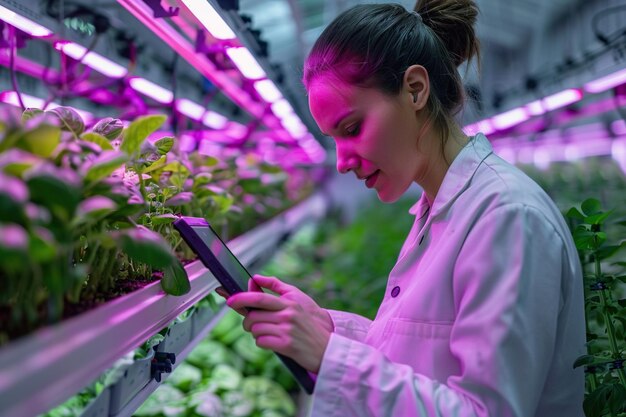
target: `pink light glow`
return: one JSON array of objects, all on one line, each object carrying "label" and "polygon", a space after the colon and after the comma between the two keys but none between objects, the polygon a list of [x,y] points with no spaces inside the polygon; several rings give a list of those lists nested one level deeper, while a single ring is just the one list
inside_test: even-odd
[{"label": "pink light glow", "polygon": [[539,99],[539,100],[534,101],[526,105],[526,108],[529,114],[533,116],[543,115],[547,111],[544,107],[543,100]]},{"label": "pink light glow", "polygon": [[463,130],[469,136],[473,136],[480,132],[486,135],[488,135],[496,131],[492,123],[491,119],[485,119],[475,123],[465,126]]},{"label": "pink light glow", "polygon": [[[45,110],[50,110],[61,106],[57,103],[51,101],[44,109],[43,106],[47,103],[43,99],[28,95],[29,94],[19,93],[26,108],[35,108]],[[21,106],[16,91],[4,91],[0,93],[0,101],[17,107]],[[86,123],[90,123],[95,117],[89,112],[72,107],[83,119]]]},{"label": "pink light glow", "polygon": [[176,100],[176,109],[182,114],[194,120],[199,121],[201,120],[205,112],[205,108],[202,106],[190,100],[184,98]]},{"label": "pink light glow", "polygon": [[203,118],[203,123],[208,127],[215,129],[222,129],[227,125],[229,120],[224,116],[218,113],[211,111],[207,111]]},{"label": "pink light glow", "polygon": [[224,40],[227,39],[235,39],[236,35],[233,31],[214,8],[210,4],[207,0],[181,0],[189,10],[211,34],[215,38]]},{"label": "pink light glow", "polygon": [[491,118],[494,127],[498,129],[503,130],[511,127],[521,123],[529,119],[530,117],[525,108],[519,107],[497,115]]},{"label": "pink light glow", "polygon": [[172,91],[166,89],[150,81],[143,78],[137,77],[132,77],[129,82],[130,86],[136,91],[149,97],[161,103],[166,104],[170,103],[174,97]]},{"label": "pink light glow", "polygon": [[615,139],[612,144],[611,151],[612,158],[616,161],[624,173],[626,175],[626,136],[619,139]]},{"label": "pink light glow", "polygon": [[257,79],[267,77],[265,72],[247,48],[243,47],[235,47],[233,48],[227,48],[226,53],[238,68],[244,77],[251,79]]},{"label": "pink light glow", "polygon": [[301,137],[309,131],[304,124],[303,124],[298,116],[293,113],[289,114],[282,119],[282,123],[284,127],[293,137],[297,138]]},{"label": "pink light glow", "polygon": [[279,100],[272,104],[271,108],[273,113],[280,119],[282,119],[293,113],[293,109],[287,100],[283,98]]},{"label": "pink light glow", "polygon": [[615,135],[626,135],[626,121],[622,120],[617,120],[611,123],[611,129]]},{"label": "pink light glow", "polygon": [[90,50],[85,56],[86,48],[73,42],[58,41],[54,43],[54,48],[77,60],[81,60],[81,62],[106,76],[113,78],[122,78],[128,73],[127,69],[116,63]]},{"label": "pink light glow", "polygon": [[543,105],[547,111],[551,111],[560,108],[578,101],[582,99],[582,92],[578,89],[568,89],[561,92],[548,96],[543,99]]},{"label": "pink light glow", "polygon": [[278,89],[272,81],[268,79],[257,81],[254,83],[254,87],[259,94],[265,101],[269,103],[273,103],[278,100],[282,98],[282,95]]},{"label": "pink light glow", "polygon": [[585,91],[592,93],[600,93],[624,83],[626,83],[626,69],[622,69],[613,73],[590,82],[585,84],[584,87]]},{"label": "pink light glow", "polygon": [[52,31],[43,26],[36,23],[0,5],[0,19],[25,32],[34,37],[46,37],[52,35]]}]

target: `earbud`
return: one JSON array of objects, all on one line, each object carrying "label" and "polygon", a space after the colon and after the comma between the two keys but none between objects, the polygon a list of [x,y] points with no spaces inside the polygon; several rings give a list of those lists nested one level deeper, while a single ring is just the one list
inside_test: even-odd
[{"label": "earbud", "polygon": [[418,97],[417,93],[413,93],[413,103],[416,103],[418,98]]}]

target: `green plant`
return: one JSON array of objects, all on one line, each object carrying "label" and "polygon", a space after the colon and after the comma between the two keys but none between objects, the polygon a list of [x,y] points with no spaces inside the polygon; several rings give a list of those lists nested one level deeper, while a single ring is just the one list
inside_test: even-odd
[{"label": "green plant", "polygon": [[[585,302],[588,353],[575,361],[574,367],[585,366],[587,386],[587,393],[583,406],[587,417],[626,415],[626,374],[624,370],[626,341],[626,298],[620,298],[623,293],[623,283],[626,283],[626,262],[620,261],[608,264],[608,260],[626,247],[626,239],[617,244],[608,244],[605,226],[612,211],[602,211],[600,202],[595,199],[586,199],[579,208],[573,207],[567,212],[576,246],[579,252],[584,274]],[[626,222],[622,221],[618,223],[626,227]]]},{"label": "green plant", "polygon": [[93,298],[99,292],[111,290],[118,278],[149,277],[153,268],[163,271],[162,286],[167,293],[178,295],[188,291],[189,283],[182,265],[164,239],[158,234],[136,223],[134,217],[145,208],[145,199],[135,184],[123,182],[113,174],[140,157],[137,146],[164,122],[164,116],[149,116],[132,122],[121,140],[120,150],[116,150],[112,142],[121,131],[119,121],[96,125],[92,131],[84,133],[84,122],[73,109],[60,107],[48,112],[32,109],[26,110],[21,117],[6,108],[0,118],[0,277],[7,285],[0,295],[0,306],[9,318],[2,323],[6,333],[0,332],[0,343],[6,340],[8,334],[18,335],[32,328],[42,315],[50,322],[58,321],[62,317],[65,301],[77,303],[85,294]]}]

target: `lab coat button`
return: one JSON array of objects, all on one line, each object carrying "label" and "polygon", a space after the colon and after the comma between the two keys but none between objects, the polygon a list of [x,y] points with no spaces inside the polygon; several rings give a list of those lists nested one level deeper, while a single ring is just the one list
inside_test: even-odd
[{"label": "lab coat button", "polygon": [[391,296],[395,298],[396,297],[398,296],[400,292],[400,288],[399,286],[395,286],[392,290],[391,292]]}]

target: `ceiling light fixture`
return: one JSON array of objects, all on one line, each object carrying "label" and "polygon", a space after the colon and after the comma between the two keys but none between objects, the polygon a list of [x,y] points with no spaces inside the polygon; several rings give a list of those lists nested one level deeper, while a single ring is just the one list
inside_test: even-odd
[{"label": "ceiling light fixture", "polygon": [[130,86],[136,91],[149,97],[161,103],[166,104],[171,103],[174,97],[173,92],[158,85],[150,81],[140,77],[134,77],[129,80]]},{"label": "ceiling light fixture", "polygon": [[227,48],[226,51],[227,54],[241,72],[243,76],[249,79],[257,79],[266,77],[266,73],[262,68],[248,49],[244,47],[234,47],[232,48]]},{"label": "ceiling light fixture", "polygon": [[626,82],[626,68],[587,83],[583,87],[585,91],[591,93],[600,93],[612,88],[620,85]]},{"label": "ceiling light fixture", "polygon": [[215,9],[211,6],[207,0],[181,0],[189,10],[211,34],[215,38],[224,40],[229,39],[235,39],[236,35]]},{"label": "ceiling light fixture", "polygon": [[54,43],[54,48],[73,58],[81,62],[106,76],[113,78],[121,78],[127,75],[127,69],[116,63],[92,51],[87,52],[87,49],[81,45],[72,42],[64,41],[58,41]]},{"label": "ceiling light fixture", "polygon": [[25,32],[34,37],[45,37],[50,36],[54,33],[45,27],[34,22],[0,5],[0,19]]},{"label": "ceiling light fixture", "polygon": [[254,87],[259,94],[265,101],[269,103],[273,103],[282,98],[282,95],[274,83],[268,79],[257,81],[254,83]]}]

